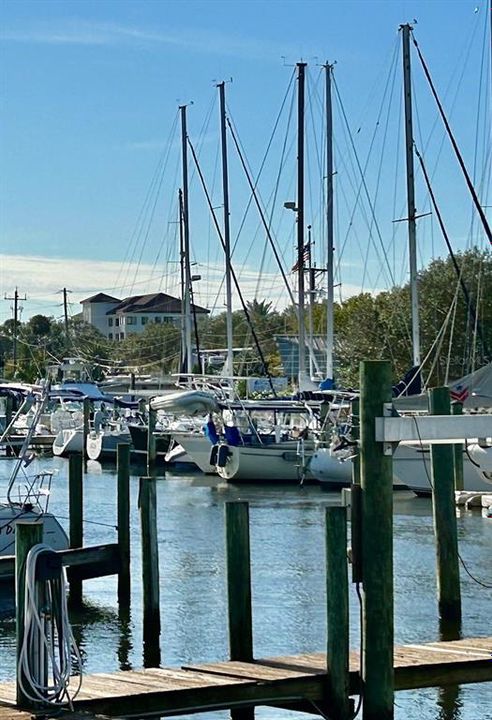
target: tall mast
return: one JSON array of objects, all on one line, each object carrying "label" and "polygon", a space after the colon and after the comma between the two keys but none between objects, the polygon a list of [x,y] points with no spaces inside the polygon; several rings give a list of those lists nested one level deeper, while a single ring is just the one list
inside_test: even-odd
[{"label": "tall mast", "polygon": [[305,341],[304,298],[305,294],[304,279],[304,119],[305,85],[305,71],[306,63],[300,61],[297,65],[298,77],[298,133],[297,156],[297,239],[298,291],[298,331],[299,353],[299,386],[306,376]]},{"label": "tall mast", "polygon": [[225,267],[226,303],[226,324],[227,346],[227,358],[225,370],[228,377],[232,377],[233,373],[233,353],[232,302],[231,267],[230,236],[230,223],[228,177],[227,150],[226,123],[225,94],[225,82],[220,82],[217,87],[219,88],[220,110],[221,143],[222,153],[223,204],[224,216],[224,233]]},{"label": "tall mast", "polygon": [[327,315],[326,338],[326,378],[332,381],[334,376],[333,367],[334,331],[334,218],[333,195],[333,130],[331,85],[332,81],[333,65],[325,63],[326,83],[326,157],[327,191],[326,212],[327,234]]},{"label": "tall mast", "polygon": [[191,311],[190,294],[191,284],[190,261],[189,228],[188,183],[187,135],[186,105],[179,107],[181,115],[182,145],[182,228],[183,241],[182,247],[184,270],[183,274],[184,284],[184,334],[186,358],[186,372],[191,374],[192,370],[191,323]]},{"label": "tall mast", "polygon": [[186,354],[187,356],[186,345],[185,318],[185,297],[186,293],[185,272],[184,232],[183,224],[183,197],[182,190],[178,189],[179,221],[179,238],[180,242],[179,251],[180,279],[181,315],[181,321],[180,325],[181,337],[181,356],[180,371],[184,372],[186,361]]},{"label": "tall mast", "polygon": [[420,365],[421,358],[420,351],[420,331],[418,297],[417,256],[416,233],[416,216],[414,178],[413,137],[411,74],[410,53],[410,37],[411,27],[408,23],[401,26],[402,34],[405,121],[406,155],[407,199],[407,207],[409,254],[410,286],[411,298],[412,334],[413,366]]}]

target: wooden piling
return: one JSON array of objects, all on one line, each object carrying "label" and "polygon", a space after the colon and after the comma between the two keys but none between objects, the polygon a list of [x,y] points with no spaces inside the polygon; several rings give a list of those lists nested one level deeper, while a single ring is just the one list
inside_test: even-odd
[{"label": "wooden piling", "polygon": [[83,402],[83,448],[82,453],[83,457],[86,457],[87,451],[87,438],[89,434],[90,430],[90,420],[91,402],[88,397],[84,397]]},{"label": "wooden piling", "polygon": [[228,610],[230,659],[247,662],[253,660],[252,602],[251,595],[251,572],[249,522],[249,506],[247,502],[227,502],[225,506],[226,532]]},{"label": "wooden piling", "polygon": [[19,661],[23,643],[25,622],[24,614],[25,596],[25,577],[27,556],[32,547],[42,542],[43,538],[43,521],[19,520],[15,524],[16,582],[16,659],[16,704],[21,707],[32,708],[39,705],[28,699],[22,689],[21,682],[26,685],[26,679],[19,669]]},{"label": "wooden piling", "polygon": [[118,509],[117,513],[118,543],[120,560],[120,564],[118,576],[118,603],[122,606],[128,607],[130,603],[131,586],[130,575],[130,498],[129,494],[130,484],[130,444],[118,444],[117,449],[117,493]]},{"label": "wooden piling", "polygon": [[[249,520],[249,504],[245,502],[226,502],[225,507],[226,541],[227,580],[228,602],[229,638],[230,659],[234,661],[253,662],[253,657],[252,600],[251,585],[251,570]],[[254,720],[255,710],[251,708],[235,708],[230,711],[231,720]]]},{"label": "wooden piling", "polygon": [[391,403],[392,376],[390,363],[385,361],[367,361],[361,363],[360,380],[360,438],[362,505],[362,557],[363,579],[363,654],[362,671],[364,686],[363,720],[391,720],[394,716],[394,681],[393,658],[394,625],[393,610],[393,501],[392,454],[385,454],[383,444],[375,441],[375,418],[384,416],[384,403]]},{"label": "wooden piling", "polygon": [[[79,548],[83,547],[83,457],[82,453],[71,453],[69,457],[69,538],[70,548]],[[82,581],[78,578],[71,578],[69,582],[70,592],[69,598],[71,606],[80,606],[82,603]]]},{"label": "wooden piling", "polygon": [[157,414],[155,410],[151,408],[149,403],[148,418],[147,450],[147,471],[150,475],[155,466],[156,460],[156,440],[155,436],[156,418]]},{"label": "wooden piling", "polygon": [[144,663],[147,668],[160,665],[160,633],[161,629],[160,616],[159,585],[159,568],[156,509],[156,479],[151,477],[141,477],[139,485],[139,503],[141,526],[142,567],[143,595],[143,627],[144,649]]},{"label": "wooden piling", "polygon": [[[453,445],[454,453],[454,488],[459,491],[464,490],[464,480],[463,461],[464,445],[457,443]],[[459,402],[453,402],[451,406],[451,411],[452,415],[462,415],[463,411],[463,404]]]},{"label": "wooden piling", "polygon": [[333,720],[348,720],[351,714],[349,695],[349,617],[347,551],[347,528],[346,509],[342,507],[327,507],[326,512],[326,560],[327,582],[327,639],[328,705],[329,717]]},{"label": "wooden piling", "polygon": [[[454,449],[452,444],[431,444],[430,452],[432,473],[432,488],[434,529],[436,537],[438,605],[440,617],[443,621],[455,623],[461,620],[461,601],[457,531],[454,490]],[[429,390],[429,412],[434,415],[450,415],[450,396],[448,387],[440,387]]]}]

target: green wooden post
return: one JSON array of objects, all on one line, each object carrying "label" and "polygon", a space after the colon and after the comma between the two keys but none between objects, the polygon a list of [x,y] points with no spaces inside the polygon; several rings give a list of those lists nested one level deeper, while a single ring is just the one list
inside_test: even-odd
[{"label": "green wooden post", "polygon": [[[251,569],[249,523],[249,506],[247,502],[226,502],[225,507],[226,543],[228,607],[230,660],[251,662],[253,658],[252,601],[251,584]],[[230,714],[232,720],[253,720],[255,715],[254,707],[231,709]]]},{"label": "green wooden post", "polygon": [[[70,548],[81,548],[83,545],[83,455],[80,453],[71,453],[69,459],[69,536]],[[70,604],[74,606],[80,606],[82,603],[82,580],[75,578],[69,580],[70,594]]]},{"label": "green wooden post", "polygon": [[84,397],[83,404],[83,449],[82,451],[83,457],[86,457],[87,449],[86,451],[87,438],[90,431],[90,418],[91,402],[88,397]]},{"label": "green wooden post", "polygon": [[[360,403],[358,398],[351,401],[351,407],[352,425],[351,436],[354,441],[358,441],[360,438]],[[352,459],[352,484],[356,484],[360,485],[360,457],[359,448],[355,447],[354,452],[354,456]]]},{"label": "green wooden post", "polygon": [[156,460],[156,441],[155,434],[156,418],[157,412],[149,406],[148,417],[147,451],[147,471],[150,475],[155,466]]},{"label": "green wooden post", "polygon": [[[461,618],[461,603],[458,546],[454,488],[454,449],[452,444],[431,444],[431,451],[433,516],[436,539],[438,600],[440,618],[445,621],[459,622]],[[450,415],[450,396],[448,387],[441,387],[429,390],[429,412],[434,415]]]},{"label": "green wooden post", "polygon": [[362,513],[363,619],[362,625],[363,639],[363,673],[364,691],[363,720],[392,720],[394,716],[394,680],[393,657],[394,629],[393,604],[393,522],[392,456],[385,454],[383,444],[375,441],[375,418],[384,416],[384,403],[391,402],[392,373],[390,363],[385,361],[366,361],[361,363],[360,380],[360,432]]},{"label": "green wooden post", "polygon": [[250,549],[249,524],[249,507],[247,502],[226,502],[225,507],[226,532],[227,574],[229,633],[230,659],[249,662],[253,660],[253,648]]},{"label": "green wooden post", "polygon": [[326,558],[327,580],[327,653],[328,693],[327,700],[329,715],[332,720],[347,720],[351,714],[349,695],[349,619],[347,549],[347,526],[346,509],[342,507],[327,507],[326,512]]},{"label": "green wooden post", "polygon": [[117,517],[119,556],[120,554],[120,567],[118,575],[118,600],[119,604],[128,607],[130,603],[131,583],[130,578],[130,497],[129,493],[130,487],[130,444],[118,444],[117,449],[117,488],[118,508]]},{"label": "green wooden post", "polygon": [[25,696],[21,686],[21,678],[24,685],[28,684],[24,675],[20,676],[19,665],[19,660],[24,638],[25,573],[27,556],[32,547],[42,542],[43,536],[43,521],[18,520],[15,525],[16,543],[15,541],[16,563],[16,654],[17,659],[16,668],[16,701],[18,706],[28,708],[39,707],[39,703],[34,703]]},{"label": "green wooden post", "polygon": [[143,627],[144,649],[144,663],[146,667],[158,666],[160,662],[160,631],[161,633],[159,590],[159,565],[157,531],[156,502],[156,479],[151,477],[141,477],[139,485],[139,502],[141,526],[142,568],[143,594]]},{"label": "green wooden post", "polygon": [[[460,491],[464,490],[464,483],[463,460],[464,447],[463,444],[453,444],[454,454],[454,484],[455,490]],[[459,402],[454,402],[451,406],[451,411],[452,415],[462,415],[463,411],[463,404]]]}]

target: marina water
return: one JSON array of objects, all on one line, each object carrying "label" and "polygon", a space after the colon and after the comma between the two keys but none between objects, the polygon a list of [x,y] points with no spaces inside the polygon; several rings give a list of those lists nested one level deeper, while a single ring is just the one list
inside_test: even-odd
[{"label": "marina water", "polygon": [[[161,665],[178,665],[228,659],[224,505],[225,501],[243,500],[250,503],[254,645],[256,658],[326,650],[324,507],[340,503],[340,494],[315,486],[242,486],[219,483],[216,478],[195,474],[169,474],[157,480],[157,504],[161,598]],[[137,500],[139,469],[132,469],[131,485],[132,599],[130,618],[119,616],[116,598],[116,577],[100,578],[84,582],[85,608],[71,617],[74,633],[82,654],[85,674],[143,667],[140,533]],[[431,502],[404,492],[394,494],[395,644],[422,643],[440,640],[436,597],[435,556]],[[492,683],[396,693],[396,720],[492,720]],[[84,545],[116,541],[116,468],[89,461],[84,481]],[[487,584],[492,584],[492,521],[475,512],[462,512],[458,518],[459,552],[473,575]],[[461,568],[463,615],[463,637],[492,635],[492,590],[479,585]],[[63,526],[68,527],[68,461],[50,458],[37,461],[39,469],[55,469],[50,509],[57,514]],[[15,625],[13,619],[0,621],[0,681],[15,677]],[[359,607],[354,587],[350,590],[351,644],[356,649],[359,637]],[[309,717],[277,709],[258,708],[255,715],[260,719]],[[4,488],[14,460],[0,459],[0,481]],[[208,714],[215,719],[230,717],[225,711]]]}]

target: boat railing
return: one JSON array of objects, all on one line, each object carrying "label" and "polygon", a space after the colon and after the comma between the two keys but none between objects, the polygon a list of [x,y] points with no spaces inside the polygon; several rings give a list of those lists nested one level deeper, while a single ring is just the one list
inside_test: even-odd
[{"label": "boat railing", "polygon": [[18,484],[17,488],[15,493],[11,493],[9,500],[10,504],[18,505],[24,508],[29,506],[45,514],[48,510],[52,481],[53,471],[43,471],[30,476],[24,476],[24,482]]}]

